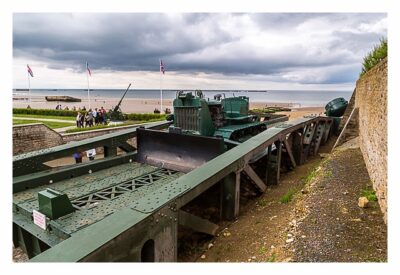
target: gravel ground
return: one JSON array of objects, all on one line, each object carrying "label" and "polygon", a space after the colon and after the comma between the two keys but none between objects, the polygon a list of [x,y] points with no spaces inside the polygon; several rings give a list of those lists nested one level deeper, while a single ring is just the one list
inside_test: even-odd
[{"label": "gravel ground", "polygon": [[298,209],[303,209],[304,217],[296,217],[302,222],[296,226],[292,225],[293,241],[288,249],[293,251],[292,261],[299,262],[387,262],[387,228],[377,202],[370,202],[369,208],[359,208],[358,199],[361,195],[361,191],[371,187],[370,181],[360,149],[350,149],[342,151],[337,151],[329,157],[319,172],[319,177],[315,184],[309,188],[309,192],[305,199],[297,204]]}]

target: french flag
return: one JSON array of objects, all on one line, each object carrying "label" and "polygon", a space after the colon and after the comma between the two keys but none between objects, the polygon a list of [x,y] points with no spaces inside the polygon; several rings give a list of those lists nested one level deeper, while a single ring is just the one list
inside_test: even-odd
[{"label": "french flag", "polygon": [[88,62],[86,62],[86,68],[90,76],[91,76],[91,71],[89,67]]},{"label": "french flag", "polygon": [[28,64],[27,63],[27,68],[28,72],[32,78],[33,76],[34,78],[33,72]]}]

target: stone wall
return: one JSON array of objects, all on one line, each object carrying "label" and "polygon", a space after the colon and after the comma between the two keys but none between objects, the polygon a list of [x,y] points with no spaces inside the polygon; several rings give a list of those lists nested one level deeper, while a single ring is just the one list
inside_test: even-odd
[{"label": "stone wall", "polygon": [[16,155],[33,151],[47,148],[63,144],[64,143],[62,139],[61,135],[41,123],[33,123],[35,124],[19,125],[13,126],[13,155]]},{"label": "stone wall", "polygon": [[[78,141],[94,137],[101,136],[105,134],[116,132],[130,128],[136,127],[138,125],[123,126],[104,129],[66,134],[59,134],[41,123],[34,123],[36,124],[20,125],[13,126],[13,155],[16,155],[33,151],[48,148],[75,141]],[[136,138],[128,139],[128,143],[136,147]],[[97,154],[103,154],[103,148],[96,148]]]},{"label": "stone wall", "polygon": [[378,200],[386,222],[387,218],[387,58],[378,64],[357,81],[356,88],[356,108],[359,107],[359,128],[360,148],[363,154],[364,160],[374,188],[378,197]]}]

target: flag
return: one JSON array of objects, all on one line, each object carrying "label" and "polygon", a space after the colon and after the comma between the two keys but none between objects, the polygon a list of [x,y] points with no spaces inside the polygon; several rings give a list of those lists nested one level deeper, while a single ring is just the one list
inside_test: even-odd
[{"label": "flag", "polygon": [[161,59],[160,60],[160,73],[161,71],[164,75],[165,73],[165,68],[163,63]]},{"label": "flag", "polygon": [[32,76],[30,77],[34,77],[33,72],[28,64],[27,65],[28,73]]},{"label": "flag", "polygon": [[88,62],[86,62],[86,68],[90,76],[91,76],[91,71],[89,67]]}]

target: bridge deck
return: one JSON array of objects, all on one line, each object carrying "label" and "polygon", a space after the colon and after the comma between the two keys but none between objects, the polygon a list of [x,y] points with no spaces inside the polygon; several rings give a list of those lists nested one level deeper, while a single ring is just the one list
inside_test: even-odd
[{"label": "bridge deck", "polygon": [[22,224],[25,229],[30,232],[35,231],[40,228],[31,222],[32,210],[39,210],[37,193],[48,188],[67,194],[73,205],[75,212],[50,222],[51,232],[42,231],[40,239],[51,246],[81,229],[99,221],[118,210],[133,202],[146,197],[146,194],[151,194],[160,188],[181,176],[183,173],[139,163],[132,162],[73,178],[16,193],[13,196],[14,209],[18,210],[18,215],[14,216],[14,220],[19,224]]},{"label": "bridge deck", "polygon": [[[332,119],[327,117],[310,117],[288,122],[270,128],[209,161],[186,174],[131,161],[137,158],[135,150],[127,145],[126,139],[136,135],[136,131],[102,138],[90,139],[76,145],[70,145],[50,150],[41,154],[37,153],[14,160],[14,171],[24,170],[14,175],[14,243],[24,247],[32,261],[46,262],[51,261],[177,261],[178,226],[187,226],[197,231],[212,234],[217,226],[206,220],[181,209],[187,204],[216,184],[221,186],[221,196],[219,208],[222,219],[232,219],[238,216],[240,205],[240,190],[241,174],[245,173],[263,193],[266,189],[266,184],[278,184],[281,164],[290,162],[293,168],[304,163],[309,155],[314,155],[331,134]],[[46,230],[32,223],[32,210],[38,210],[37,193],[48,187],[68,195],[76,211],[60,218],[51,220]],[[96,160],[76,167],[80,174],[71,178],[71,171],[66,168],[62,171],[52,171],[45,175],[37,176],[33,173],[41,173],[47,167],[40,166],[43,162],[70,154],[78,149],[87,149],[102,146],[110,152],[110,156],[105,159],[102,167],[96,164],[101,164],[102,160]],[[127,158],[115,156],[116,146],[125,148]],[[255,163],[254,159],[261,154],[265,157]],[[258,175],[255,169],[255,165],[262,170]],[[98,172],[88,173],[88,169],[93,169]],[[51,180],[52,184],[42,185]],[[27,186],[32,189],[24,190]]]}]

